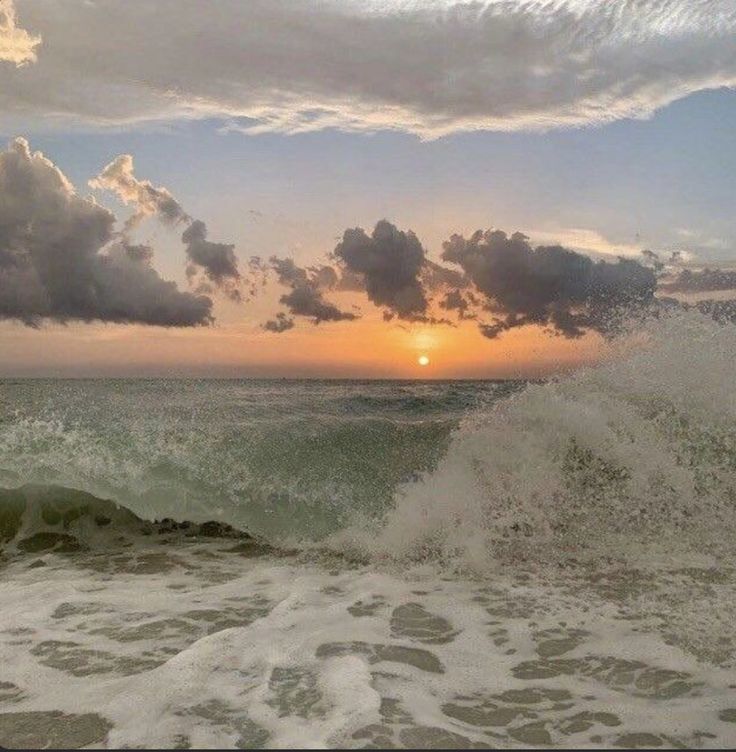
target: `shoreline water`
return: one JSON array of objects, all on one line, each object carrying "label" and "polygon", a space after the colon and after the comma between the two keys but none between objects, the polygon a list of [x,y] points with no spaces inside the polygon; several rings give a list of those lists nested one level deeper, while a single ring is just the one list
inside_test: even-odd
[{"label": "shoreline water", "polygon": [[39,552],[14,559],[2,570],[0,631],[0,735],[5,745],[196,747],[327,746],[511,747],[540,745],[725,747],[734,739],[733,615],[721,604],[734,602],[734,570],[684,566],[647,572],[635,569],[593,573],[572,566],[558,571],[505,568],[487,578],[450,576],[427,564],[406,569],[357,564],[309,553],[283,556],[237,551],[231,539],[180,538],[173,544],[146,537],[121,551]]}]

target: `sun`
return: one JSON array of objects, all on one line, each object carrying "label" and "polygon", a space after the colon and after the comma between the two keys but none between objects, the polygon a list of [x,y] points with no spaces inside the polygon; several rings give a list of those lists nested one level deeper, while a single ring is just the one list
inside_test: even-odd
[{"label": "sun", "polygon": [[429,365],[430,361],[429,357],[426,355],[420,355],[417,362],[420,366],[424,367]]}]

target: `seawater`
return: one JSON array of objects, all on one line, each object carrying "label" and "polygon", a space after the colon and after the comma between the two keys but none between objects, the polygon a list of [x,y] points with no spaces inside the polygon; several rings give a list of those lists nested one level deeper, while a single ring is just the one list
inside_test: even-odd
[{"label": "seawater", "polygon": [[650,322],[611,346],[601,365],[543,383],[125,380],[4,380],[0,387],[0,745],[76,747],[478,747],[722,747],[736,744],[736,586],[734,560],[736,524],[736,330],[691,313]]},{"label": "seawater", "polygon": [[0,485],[8,486],[26,482],[61,484],[118,501],[142,516],[166,516],[199,520],[217,518],[278,539],[289,538],[315,540],[344,526],[356,511],[379,517],[392,503],[395,488],[433,467],[448,445],[450,434],[464,416],[523,385],[503,382],[339,382],[328,381],[162,380],[24,380],[0,382]]}]

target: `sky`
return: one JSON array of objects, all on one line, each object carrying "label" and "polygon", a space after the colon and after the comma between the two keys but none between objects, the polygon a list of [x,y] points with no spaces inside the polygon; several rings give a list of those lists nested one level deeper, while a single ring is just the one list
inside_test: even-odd
[{"label": "sky", "polygon": [[731,0],[612,0],[365,2],[346,0],[214,0],[207,9],[193,0],[0,0],[0,376],[216,376],[462,378],[541,376],[604,358],[620,307],[651,308],[667,296],[692,305],[729,296],[736,287],[736,140],[736,4]]}]

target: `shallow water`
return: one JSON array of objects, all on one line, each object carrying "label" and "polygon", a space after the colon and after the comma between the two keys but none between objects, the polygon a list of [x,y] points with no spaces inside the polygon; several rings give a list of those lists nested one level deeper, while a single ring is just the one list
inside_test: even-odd
[{"label": "shallow water", "polygon": [[15,559],[2,573],[0,736],[5,746],[292,747],[502,747],[552,745],[584,747],[638,746],[728,747],[736,738],[733,606],[725,606],[718,631],[688,618],[689,608],[711,610],[736,602],[733,572],[696,567],[648,574],[632,570],[607,573],[500,573],[486,580],[440,577],[427,566],[399,574],[325,557],[258,555],[234,551],[233,543],[198,539],[176,545],[140,544],[112,556],[107,551]]},{"label": "shallow water", "polygon": [[736,745],[736,405],[731,376],[736,358],[735,332],[694,315],[650,323],[633,345],[618,345],[605,364],[546,384],[380,382],[0,381],[0,497],[0,745],[74,747],[591,747],[727,747]]}]

